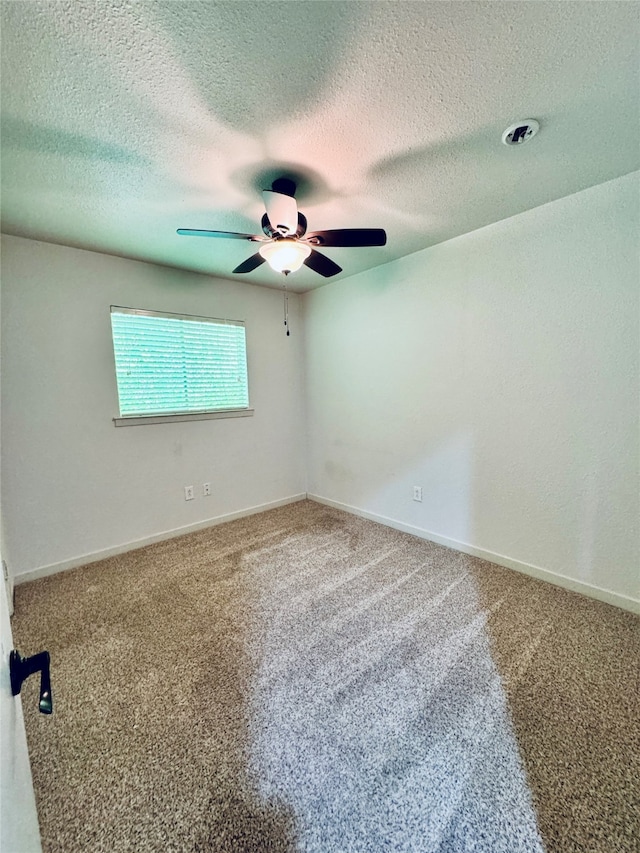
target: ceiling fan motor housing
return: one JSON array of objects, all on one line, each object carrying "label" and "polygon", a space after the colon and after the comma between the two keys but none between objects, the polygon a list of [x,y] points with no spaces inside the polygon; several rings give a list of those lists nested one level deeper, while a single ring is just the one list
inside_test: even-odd
[{"label": "ceiling fan motor housing", "polygon": [[268,190],[263,192],[263,197],[266,207],[268,220],[273,231],[285,236],[295,234],[298,224],[298,213],[296,201],[293,197],[276,192]]}]

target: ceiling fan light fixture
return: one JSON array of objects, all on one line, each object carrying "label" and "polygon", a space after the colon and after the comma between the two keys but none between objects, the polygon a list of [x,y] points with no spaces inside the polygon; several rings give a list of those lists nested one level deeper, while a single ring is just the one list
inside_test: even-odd
[{"label": "ceiling fan light fixture", "polygon": [[259,253],[269,264],[274,271],[287,273],[299,270],[305,260],[311,253],[311,247],[292,239],[280,239],[264,245],[259,249]]}]

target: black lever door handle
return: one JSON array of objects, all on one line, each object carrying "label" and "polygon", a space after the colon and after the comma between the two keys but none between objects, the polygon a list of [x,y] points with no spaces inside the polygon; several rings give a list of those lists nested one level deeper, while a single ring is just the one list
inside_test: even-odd
[{"label": "black lever door handle", "polygon": [[12,695],[19,695],[24,680],[36,672],[41,670],[41,678],[39,708],[40,712],[46,714],[52,714],[53,707],[50,680],[50,657],[49,652],[45,651],[24,659],[15,648],[10,653],[10,676]]}]

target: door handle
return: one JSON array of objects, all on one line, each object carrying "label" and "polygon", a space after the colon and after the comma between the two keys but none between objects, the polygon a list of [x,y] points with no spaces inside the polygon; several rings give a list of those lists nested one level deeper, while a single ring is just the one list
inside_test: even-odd
[{"label": "door handle", "polygon": [[15,649],[10,652],[10,676],[12,695],[19,695],[24,680],[36,672],[41,671],[41,677],[39,707],[40,712],[46,714],[52,714],[53,707],[50,680],[50,656],[48,651],[44,651],[30,657],[24,658]]}]

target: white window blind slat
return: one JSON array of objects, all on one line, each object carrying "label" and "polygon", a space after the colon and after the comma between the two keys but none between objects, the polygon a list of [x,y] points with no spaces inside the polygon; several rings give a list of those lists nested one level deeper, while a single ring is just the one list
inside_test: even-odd
[{"label": "white window blind slat", "polygon": [[135,311],[112,306],[111,316],[117,383],[121,417],[161,414],[175,414],[245,408],[249,406],[245,327],[243,322]]}]

